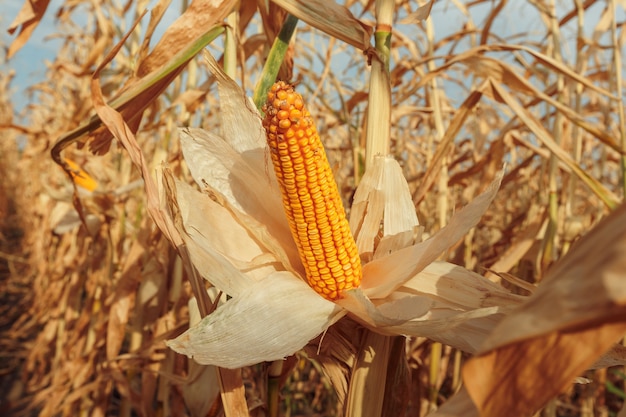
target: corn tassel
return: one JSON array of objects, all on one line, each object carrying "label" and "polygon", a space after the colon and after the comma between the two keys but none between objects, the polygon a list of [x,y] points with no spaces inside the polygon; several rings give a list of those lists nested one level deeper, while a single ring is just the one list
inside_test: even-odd
[{"label": "corn tassel", "polygon": [[330,300],[340,298],[342,292],[360,285],[362,274],[359,255],[327,157],[311,115],[304,106],[302,97],[294,91],[293,86],[280,81],[273,85],[268,95],[268,100],[263,108],[265,115],[263,123],[266,133],[271,157],[283,198],[283,204],[296,245],[305,268],[308,283],[317,293]]}]

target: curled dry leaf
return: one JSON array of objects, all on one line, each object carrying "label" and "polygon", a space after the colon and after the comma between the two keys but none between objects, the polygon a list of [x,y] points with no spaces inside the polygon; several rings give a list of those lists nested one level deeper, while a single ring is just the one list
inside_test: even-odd
[{"label": "curled dry leaf", "polygon": [[[211,0],[193,1],[185,11],[166,31],[151,53],[138,65],[137,78],[131,79],[121,91],[123,92],[137,83],[142,79],[177,60],[176,64],[172,70],[160,79],[151,84],[145,85],[143,90],[126,102],[120,112],[134,133],[138,128],[143,112],[165,89],[180,73],[193,56],[178,57],[182,49],[181,45],[188,47],[196,41],[212,28],[221,23],[231,10],[236,2],[232,0],[215,1]],[[93,133],[93,142],[89,145],[93,151],[106,152],[110,143],[111,135],[107,129],[102,128]]]}]

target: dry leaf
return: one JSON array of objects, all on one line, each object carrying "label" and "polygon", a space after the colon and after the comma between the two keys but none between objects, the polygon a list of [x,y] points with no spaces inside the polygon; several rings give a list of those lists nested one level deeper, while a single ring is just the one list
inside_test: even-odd
[{"label": "dry leaf", "polygon": [[339,5],[333,1],[315,0],[272,0],[277,4],[291,14],[318,29],[333,37],[340,39],[361,50],[366,51],[370,46],[370,41],[373,30],[372,28],[354,17],[350,11],[346,7]]},{"label": "dry leaf", "polygon": [[49,0],[24,0],[21,10],[10,25],[8,29],[9,34],[13,34],[17,28],[21,26],[18,36],[14,39],[9,48],[7,54],[7,59],[9,59],[26,43],[41,20],[49,4]]},{"label": "dry leaf", "polygon": [[586,236],[576,243],[569,253],[554,266],[532,296],[516,311],[502,321],[494,330],[481,349],[482,353],[468,362],[462,372],[467,389],[483,416],[530,415],[570,384],[576,376],[592,365],[597,359],[625,334],[626,326],[626,204],[622,206],[605,219]]}]

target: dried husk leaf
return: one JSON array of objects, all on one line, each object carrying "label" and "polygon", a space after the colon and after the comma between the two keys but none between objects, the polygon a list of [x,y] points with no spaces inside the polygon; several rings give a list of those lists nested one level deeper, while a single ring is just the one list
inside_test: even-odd
[{"label": "dried husk leaf", "polygon": [[245,93],[219,66],[211,56],[206,54],[207,62],[211,71],[216,78],[220,100],[220,112],[223,131],[221,137],[201,129],[182,129],[180,136],[182,151],[193,178],[201,189],[209,186],[219,192],[227,200],[229,205],[241,212],[245,212],[266,228],[270,237],[263,240],[273,240],[279,243],[272,246],[273,250],[281,260],[287,259],[288,268],[302,275],[304,271],[282,207],[282,201],[269,156],[266,150],[265,132],[261,124],[260,115],[250,100],[246,98]]},{"label": "dried husk leaf", "polygon": [[586,369],[626,333],[626,281],[624,277],[626,269],[626,204],[622,206],[606,218],[590,233],[575,244],[569,253],[554,266],[532,296],[516,311],[501,322],[484,343],[481,354],[468,362],[462,372],[468,391],[483,416],[524,415],[533,413],[568,385],[578,374]]},{"label": "dried husk leaf", "polygon": [[464,268],[445,262],[438,261],[428,265],[418,274],[383,300],[376,300],[377,303],[386,302],[390,308],[402,309],[402,305],[390,300],[398,298],[418,295],[431,302],[429,311],[422,316],[417,316],[407,322],[382,329],[384,333],[401,334],[429,338],[471,353],[477,352],[485,339],[504,315],[523,301],[524,297],[512,294],[483,277]]},{"label": "dried husk leaf", "polygon": [[[484,339],[511,306],[519,304],[521,297],[512,295],[502,288],[482,277],[463,268],[444,262],[434,262],[437,257],[476,224],[494,197],[502,177],[502,172],[487,191],[454,216],[449,225],[428,241],[400,250],[403,239],[413,239],[418,224],[406,181],[398,164],[391,158],[376,157],[356,191],[351,220],[351,225],[357,232],[357,240],[367,251],[374,247],[382,223],[385,229],[392,231],[399,250],[386,250],[382,242],[376,250],[377,256],[373,262],[365,265],[362,287],[348,292],[337,303],[347,309],[351,317],[374,331],[389,335],[408,335],[429,337],[469,352],[476,352]],[[415,268],[413,275],[394,282],[393,270],[400,262],[405,264],[400,268]],[[367,268],[376,262],[386,265],[379,269]],[[399,216],[404,216],[404,221],[393,222]],[[420,246],[424,248],[424,254],[419,251]],[[421,264],[421,255],[425,260]],[[406,252],[402,257],[397,255]]]},{"label": "dried husk leaf", "polygon": [[407,335],[419,337],[426,337],[432,340],[451,346],[468,353],[475,353],[482,344],[485,338],[503,318],[504,314],[500,307],[488,307],[466,311],[465,312],[447,308],[434,303],[428,313],[418,318],[404,323],[398,326],[392,326],[380,329],[381,333],[392,335]]},{"label": "dried husk leaf", "polygon": [[166,172],[166,178],[170,175],[170,181],[165,181],[166,200],[178,231],[186,245],[192,262],[201,275],[222,291],[231,296],[236,296],[255,281],[255,277],[260,278],[259,274],[243,274],[236,265],[250,266],[255,258],[262,256],[265,252],[250,236],[245,228],[235,221],[229,211],[211,199],[208,195],[200,193],[188,185],[172,178],[170,173]]},{"label": "dried husk leaf", "polygon": [[501,319],[515,307],[523,302],[525,297],[512,294],[496,284],[477,274],[455,265],[445,262],[435,262],[428,265],[412,279],[384,299],[371,300],[359,289],[349,291],[337,303],[349,311],[349,316],[365,326],[376,332],[388,335],[407,335],[430,338],[470,353],[477,352],[486,338]]},{"label": "dried husk leaf", "polygon": [[340,307],[321,297],[304,282],[288,272],[277,272],[250,286],[179,337],[165,343],[174,350],[193,358],[200,364],[212,364],[231,369],[266,361],[279,360],[291,355],[302,348],[311,340],[344,315]]},{"label": "dried husk leaf", "polygon": [[216,78],[218,89],[222,130],[222,136],[227,143],[244,158],[251,167],[261,172],[265,165],[266,159],[255,153],[247,155],[247,152],[266,148],[265,132],[262,126],[261,117],[252,100],[246,97],[245,93],[233,79],[228,76],[210,54],[205,52],[204,56],[210,71]]},{"label": "dried husk leaf", "polygon": [[265,251],[263,246],[253,239],[245,225],[238,223],[236,218],[232,216],[231,212],[207,195],[198,192],[187,184],[176,180],[176,200],[187,235],[208,252],[218,253],[229,261],[238,271],[245,271],[251,277],[263,277],[275,269],[264,271],[264,266],[276,262],[275,258]]},{"label": "dried husk leaf", "polygon": [[[244,215],[256,221],[259,236],[284,264],[289,269],[303,274],[303,268],[287,223],[279,196],[278,187],[273,176],[265,175],[266,170],[256,171],[243,156],[236,152],[221,138],[201,129],[186,129],[181,132],[181,145],[185,159],[194,178],[201,188],[208,188],[225,200],[222,204],[228,205],[236,216]],[[259,157],[264,158],[264,150],[248,150],[246,154],[256,153]],[[197,210],[192,206],[189,210]]]},{"label": "dried husk leaf", "polygon": [[484,193],[479,196],[453,216],[447,226],[442,229],[429,239],[425,241],[397,251],[385,257],[374,260],[363,267],[364,276],[361,287],[365,293],[372,299],[383,298],[387,296],[397,288],[413,277],[428,265],[436,260],[441,254],[464,236],[470,229],[476,225],[495,196],[502,178],[502,171]]},{"label": "dried husk leaf", "polygon": [[188,375],[185,384],[182,388],[182,392],[185,403],[192,417],[200,417],[207,416],[209,412],[219,395],[219,389],[218,372],[215,366],[207,365],[201,365],[189,359],[188,370]]},{"label": "dried husk leaf", "polygon": [[465,310],[496,306],[512,309],[524,302],[526,297],[510,293],[499,285],[478,274],[451,263],[440,261],[435,261],[427,266],[418,274],[397,290],[404,292],[424,294],[442,304],[454,309]]},{"label": "dried husk leaf", "polygon": [[[351,229],[356,238],[357,246],[362,259],[367,261],[375,257],[384,256],[398,249],[403,248],[414,242],[416,232],[419,224],[414,206],[412,202],[410,192],[401,168],[395,159],[389,156],[376,156],[363,176],[355,193],[350,216],[350,223]],[[375,251],[376,240],[379,234],[381,221],[383,225],[383,236]]]},{"label": "dried husk leaf", "polygon": [[[185,128],[180,131],[181,146],[185,160],[194,179],[201,189],[209,185],[225,197],[231,206],[243,211],[247,211],[260,220],[267,221],[270,225],[278,224],[270,227],[280,227],[282,223],[286,224],[277,213],[270,212],[282,207],[278,192],[267,191],[273,187],[277,187],[274,175],[269,173],[265,160],[265,147],[260,147],[241,154],[231,147],[224,138],[202,129],[194,128]],[[258,131],[247,131],[243,130],[237,133],[238,136],[254,136]],[[261,213],[252,212],[253,208]]]},{"label": "dried husk leaf", "polygon": [[423,316],[428,313],[432,303],[428,298],[421,296],[410,296],[389,300],[389,304],[385,304],[375,305],[364,293],[359,287],[352,290],[344,292],[342,299],[337,300],[337,304],[341,306],[350,312],[350,317],[367,326],[380,332],[382,328],[402,324],[413,318]]}]

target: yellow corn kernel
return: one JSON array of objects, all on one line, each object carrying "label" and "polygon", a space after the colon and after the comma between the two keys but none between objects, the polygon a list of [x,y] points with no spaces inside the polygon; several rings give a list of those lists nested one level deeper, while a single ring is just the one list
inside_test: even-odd
[{"label": "yellow corn kernel", "polygon": [[68,167],[71,169],[70,174],[76,184],[80,186],[89,191],[94,191],[98,186],[98,182],[86,172],[77,164],[71,160],[66,158],[64,160]]},{"label": "yellow corn kernel", "polygon": [[362,275],[360,259],[354,239],[351,234],[339,193],[327,157],[311,115],[306,109],[302,98],[289,84],[279,81],[273,85],[268,95],[268,100],[263,109],[265,116],[263,121],[271,156],[282,194],[285,212],[304,267],[309,285],[322,296],[330,300],[340,299],[342,291],[359,287]]}]

